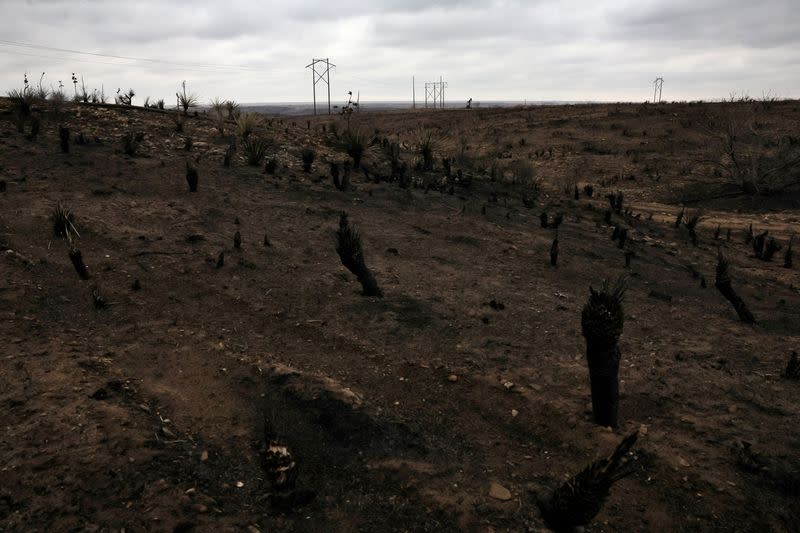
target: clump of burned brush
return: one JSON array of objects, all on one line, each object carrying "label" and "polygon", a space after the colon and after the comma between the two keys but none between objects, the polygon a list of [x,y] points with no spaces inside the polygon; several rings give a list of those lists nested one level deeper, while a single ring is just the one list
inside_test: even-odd
[{"label": "clump of burned brush", "polygon": [[732,286],[730,276],[728,271],[729,263],[726,257],[719,250],[716,271],[716,276],[715,285],[720,292],[733,306],[741,321],[745,323],[755,323],[754,317],[742,299],[735,291]]},{"label": "clump of burned brush", "polygon": [[383,294],[377,283],[375,277],[365,263],[361,238],[357,230],[349,224],[347,213],[343,212],[340,216],[339,228],[336,234],[336,250],[343,265],[355,275],[362,286],[364,295],[369,296],[382,297]]},{"label": "clump of burned brush", "polygon": [[593,462],[558,488],[547,498],[539,499],[538,504],[543,518],[549,527],[556,531],[572,531],[579,527],[586,526],[597,516],[609,495],[612,485],[617,481],[633,473],[629,455],[638,437],[638,430],[624,438],[610,456]]},{"label": "clump of burned brush", "polygon": [[770,261],[776,252],[778,252],[783,246],[774,239],[775,238],[769,236],[768,230],[766,230],[761,233],[753,237],[752,243],[755,257],[763,261]]},{"label": "clump of burned brush", "polygon": [[75,216],[60,200],[51,214],[51,220],[55,236],[65,240],[68,247],[68,254],[71,262],[80,278],[86,280],[90,278],[89,272],[83,260],[81,252],[77,247],[76,240],[80,236],[74,224]]}]

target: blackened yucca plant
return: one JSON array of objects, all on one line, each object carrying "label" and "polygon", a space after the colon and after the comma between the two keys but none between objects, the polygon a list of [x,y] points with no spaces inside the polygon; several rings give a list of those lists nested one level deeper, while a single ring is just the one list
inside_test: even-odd
[{"label": "blackened yucca plant", "polygon": [[590,373],[592,402],[594,418],[600,425],[616,427],[619,396],[618,377],[619,364],[621,356],[618,341],[623,329],[624,320],[622,303],[626,287],[624,278],[620,278],[611,288],[605,282],[599,292],[590,287],[590,297],[582,312],[582,333],[586,340],[586,354]]},{"label": "blackened yucca plant", "polygon": [[58,130],[59,134],[60,146],[62,153],[69,153],[70,129],[62,126],[59,126]]},{"label": "blackened yucca plant", "polygon": [[192,165],[190,161],[186,161],[186,178],[189,188],[190,192],[197,192],[198,183],[199,181],[199,176],[197,168]]},{"label": "blackened yucca plant", "polygon": [[80,236],[74,224],[75,217],[69,208],[65,207],[63,203],[59,200],[50,217],[53,224],[53,229],[55,236],[63,238],[69,242],[73,235]]},{"label": "blackened yucca plant", "polygon": [[715,285],[720,292],[733,306],[742,322],[751,324],[756,322],[754,317],[743,301],[733,289],[728,271],[729,262],[720,250],[718,253],[718,260],[716,268],[716,276]]},{"label": "blackened yucca plant", "polygon": [[87,267],[83,260],[81,252],[77,247],[73,239],[70,237],[67,239],[68,243],[68,254],[71,262],[80,278],[87,281],[90,277]]},{"label": "blackened yucca plant", "polygon": [[336,234],[336,250],[343,265],[354,274],[362,285],[364,296],[371,296],[382,297],[383,294],[377,283],[376,279],[365,263],[361,239],[358,231],[349,225],[346,213],[342,213],[340,217],[339,229]]}]

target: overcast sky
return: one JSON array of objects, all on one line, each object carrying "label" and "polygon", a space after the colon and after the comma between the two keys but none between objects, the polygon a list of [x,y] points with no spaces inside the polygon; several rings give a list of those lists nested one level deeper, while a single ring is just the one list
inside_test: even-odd
[{"label": "overcast sky", "polygon": [[[735,91],[757,97],[768,91],[783,97],[800,97],[800,0],[615,0],[611,1],[491,0],[295,0],[283,2],[239,0],[0,0],[0,88],[4,92],[21,86],[25,71],[33,82],[44,72],[47,86],[62,81],[71,95],[71,73],[82,75],[90,88],[104,86],[107,94],[131,87],[138,93],[134,103],[148,95],[172,102],[181,79],[206,102],[216,96],[241,102],[311,101],[311,70],[303,68],[314,58],[330,58],[336,66],[331,75],[331,97],[338,104],[349,90],[360,91],[362,100],[411,100],[412,76],[416,76],[417,100],[424,98],[423,82],[445,79],[447,100],[571,100],[642,101],[652,98],[652,80],[664,76],[664,100],[720,99]],[[107,55],[142,58],[138,60],[112,58]],[[100,54],[79,54],[51,48]]]}]

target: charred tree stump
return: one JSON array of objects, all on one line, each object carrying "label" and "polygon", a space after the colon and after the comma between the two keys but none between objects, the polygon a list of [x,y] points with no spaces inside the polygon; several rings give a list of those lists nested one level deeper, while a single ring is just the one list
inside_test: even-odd
[{"label": "charred tree stump", "polygon": [[582,332],[586,340],[586,353],[590,376],[593,415],[597,423],[604,426],[616,427],[618,423],[618,410],[619,396],[618,375],[621,353],[617,342],[622,332],[624,321],[622,303],[625,290],[624,280],[620,279],[611,290],[606,283],[599,292],[590,287],[590,298],[582,312]]}]

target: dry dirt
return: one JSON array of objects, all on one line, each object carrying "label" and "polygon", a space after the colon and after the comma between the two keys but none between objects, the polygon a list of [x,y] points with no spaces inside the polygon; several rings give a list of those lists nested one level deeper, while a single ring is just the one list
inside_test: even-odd
[{"label": "dry dirt", "polygon": [[[771,263],[757,260],[744,242],[744,228],[768,229],[784,243],[800,226],[798,190],[767,198],[736,195],[695,160],[708,149],[694,118],[704,105],[612,105],[356,115],[352,124],[403,144],[402,156],[413,168],[412,133],[422,125],[436,130],[438,156],[455,154],[470,187],[408,188],[353,173],[351,191],[339,192],[331,184],[326,161],[347,158],[334,146],[331,124],[344,131],[342,118],[272,119],[255,134],[271,137],[279,165],[275,176],[243,163],[240,151],[232,169],[222,168],[225,146],[205,116],[187,118],[184,134],[175,132],[174,115],[137,109],[69,107],[61,118],[45,110],[38,140],[17,132],[8,99],[0,104],[0,271],[0,531],[547,531],[534,501],[640,428],[632,475],[616,484],[605,507],[586,531],[800,531],[800,383],[780,377],[792,350],[800,349],[800,275],[784,267],[782,251]],[[613,432],[592,423],[580,316],[589,287],[627,273],[619,429]],[[313,502],[289,510],[275,506],[259,460],[266,414],[301,464],[297,487],[316,492]],[[334,250],[334,232],[343,209],[362,233],[366,258],[386,296],[366,299]],[[79,246],[92,278],[80,281],[48,217],[59,200],[74,212]],[[717,247],[730,257],[733,282],[758,321],[745,326],[713,286]],[[604,220],[605,194],[623,190],[629,215],[614,215],[614,223],[629,226],[630,268]],[[528,162],[544,188],[534,208],[526,209],[510,175],[520,159]],[[697,248],[673,223],[680,203],[703,211]],[[776,131],[797,133],[800,113],[790,101],[766,114]],[[563,212],[558,267],[548,264],[553,229],[541,229],[538,214]],[[120,138],[131,129],[146,133],[137,156],[123,155]],[[199,157],[199,192],[188,193],[184,161]],[[383,150],[373,147],[364,162],[372,178],[387,165]],[[302,172],[299,153],[304,146],[317,146],[317,160],[310,175]],[[70,154],[61,154],[57,123],[69,124],[73,138]],[[573,185],[595,184],[594,198],[564,194]],[[90,293],[95,287],[111,305],[95,310]],[[511,492],[508,501],[489,496],[493,482]],[[443,172],[419,173],[409,173],[439,182]],[[236,230],[242,234],[242,249],[232,247]],[[191,153],[184,150],[184,135],[194,138]],[[87,145],[73,142],[83,132]]]}]

